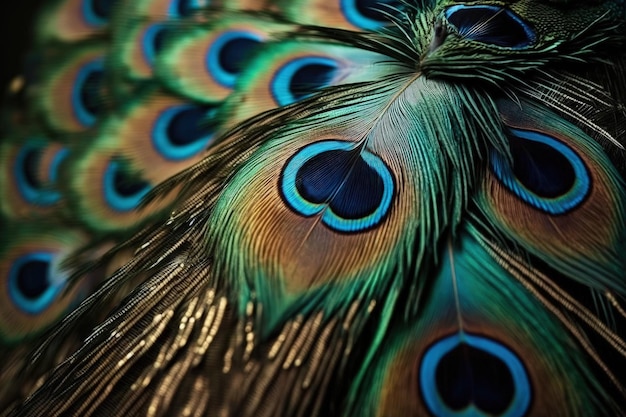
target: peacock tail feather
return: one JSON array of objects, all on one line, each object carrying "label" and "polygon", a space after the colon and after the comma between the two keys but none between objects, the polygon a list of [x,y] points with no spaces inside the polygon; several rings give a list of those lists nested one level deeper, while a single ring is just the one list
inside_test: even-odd
[{"label": "peacock tail feather", "polygon": [[41,10],[28,63],[6,102],[7,135],[0,144],[1,273],[0,334],[0,405],[8,416],[184,415],[189,416],[422,416],[437,417],[626,416],[626,67],[626,8],[621,0],[334,1],[64,0],[48,2]]}]

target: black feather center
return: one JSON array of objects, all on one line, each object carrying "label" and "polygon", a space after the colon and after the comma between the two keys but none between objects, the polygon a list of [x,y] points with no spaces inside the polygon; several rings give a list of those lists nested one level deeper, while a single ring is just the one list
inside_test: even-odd
[{"label": "black feather center", "polygon": [[296,186],[298,191],[305,200],[317,204],[328,202],[334,213],[345,219],[359,219],[374,213],[379,207],[383,199],[384,184],[378,173],[367,164],[356,151],[333,150],[320,153],[304,163],[298,172]]},{"label": "black feather center", "polygon": [[218,57],[221,68],[227,73],[235,75],[240,73],[246,62],[253,54],[261,43],[260,41],[246,37],[239,37],[230,40],[225,43],[219,52]]},{"label": "black feather center", "polygon": [[481,5],[469,6],[457,5],[448,8],[445,13],[447,19],[450,24],[457,28],[460,36],[471,40],[502,47],[517,49],[528,47],[534,43],[536,35],[533,29],[518,16],[508,9],[499,6]]},{"label": "black feather center", "polygon": [[167,128],[168,137],[170,142],[177,146],[184,146],[213,134],[216,126],[216,122],[210,123],[211,119],[207,119],[207,113],[211,109],[197,106],[185,108],[174,115]]},{"label": "black feather center", "polygon": [[524,186],[538,196],[546,198],[557,198],[567,193],[573,186],[576,180],[576,174],[569,160],[561,153],[549,145],[540,142],[524,140],[513,136],[509,136],[510,143],[513,159],[513,165],[512,169],[515,176]]},{"label": "black feather center", "polygon": [[503,361],[487,352],[462,343],[442,357],[437,367],[436,376],[437,388],[443,401],[453,410],[463,410],[472,404],[481,410],[486,412],[490,415],[502,415],[510,405],[515,394],[515,385],[509,369]]},{"label": "black feather center", "polygon": [[290,81],[289,89],[296,101],[301,99],[313,93],[320,88],[328,85],[333,76],[333,72],[337,69],[333,66],[319,63],[304,65],[296,71]]},{"label": "black feather center", "polygon": [[49,263],[41,260],[30,260],[22,265],[17,272],[17,278],[16,283],[21,295],[30,300],[35,300],[41,296],[49,287],[48,278],[48,273]]}]

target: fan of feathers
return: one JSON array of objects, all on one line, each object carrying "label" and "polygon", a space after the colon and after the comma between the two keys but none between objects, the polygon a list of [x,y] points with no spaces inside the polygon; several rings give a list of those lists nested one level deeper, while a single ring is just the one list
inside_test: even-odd
[{"label": "fan of feathers", "polygon": [[623,0],[48,0],[38,12],[24,66],[4,101],[0,156],[0,414],[7,416],[198,416],[575,417],[626,416],[626,7]]}]

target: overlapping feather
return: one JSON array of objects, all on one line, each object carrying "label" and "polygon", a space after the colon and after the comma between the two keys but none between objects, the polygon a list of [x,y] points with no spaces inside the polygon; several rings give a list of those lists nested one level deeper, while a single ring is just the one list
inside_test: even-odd
[{"label": "overlapping feather", "polygon": [[[344,29],[375,29],[351,20],[352,3],[310,4],[312,15],[337,9],[346,12],[327,28],[296,27],[304,2],[268,4],[271,15],[248,13],[175,13],[181,4],[142,3],[129,15],[122,4],[116,11],[120,24],[109,56],[111,107],[96,122],[93,144],[71,145],[64,174],[81,173],[67,183],[82,196],[69,202],[83,226],[104,238],[148,225],[94,264],[104,266],[121,255],[129,260],[55,328],[20,374],[27,388],[47,369],[51,350],[75,330],[98,319],[90,334],[44,381],[40,389],[10,415],[372,415],[488,416],[561,415],[584,416],[623,415],[626,314],[624,141],[624,11],[621,2],[578,3],[569,10],[549,2],[522,0],[510,5],[493,2],[408,4],[368,16],[391,18],[397,27],[362,34]],[[249,26],[276,20],[278,38],[259,47],[253,58],[236,63],[242,75],[225,91],[200,81],[214,29],[245,17]],[[117,167],[117,191],[145,191],[121,185],[121,177],[153,187],[147,203],[128,205],[129,222],[99,217],[88,191],[101,183],[112,163]],[[143,43],[128,40],[151,25],[168,28],[139,66],[121,50],[141,50]],[[187,159],[175,157],[196,140],[212,147],[205,155],[190,151]],[[154,214],[150,204],[171,208],[167,219]],[[103,320],[97,310],[113,305],[118,307]],[[202,53],[184,55],[187,44]],[[270,110],[241,123],[256,111]]]}]

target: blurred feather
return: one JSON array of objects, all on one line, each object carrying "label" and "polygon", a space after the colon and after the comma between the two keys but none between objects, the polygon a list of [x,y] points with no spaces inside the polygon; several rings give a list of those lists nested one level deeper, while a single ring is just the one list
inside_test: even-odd
[{"label": "blurred feather", "polygon": [[97,123],[98,117],[104,110],[105,94],[103,81],[105,49],[106,45],[101,42],[84,41],[75,45],[70,49],[54,46],[42,53],[41,67],[37,72],[37,79],[35,83],[29,85],[28,92],[34,119],[51,131],[63,134],[82,132],[91,128]]},{"label": "blurred feather", "polygon": [[57,210],[63,204],[62,200],[63,196],[60,190],[59,177],[60,166],[68,154],[68,150],[62,143],[45,140],[33,133],[21,132],[15,132],[16,138],[7,138],[0,146],[0,157],[3,173],[0,177],[5,196],[0,204],[3,216],[9,219],[23,219],[41,218]]}]

